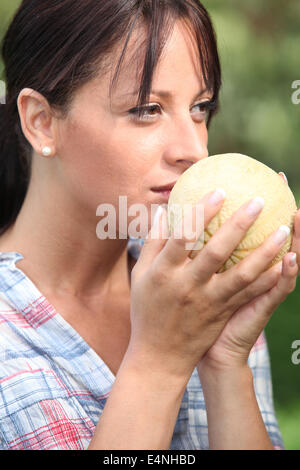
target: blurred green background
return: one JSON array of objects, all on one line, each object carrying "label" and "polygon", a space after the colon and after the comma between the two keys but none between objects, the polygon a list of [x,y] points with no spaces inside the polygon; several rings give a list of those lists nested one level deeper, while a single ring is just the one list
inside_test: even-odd
[{"label": "blurred green background", "polygon": [[[300,172],[299,149],[300,105],[292,104],[292,83],[300,78],[299,46],[300,42],[300,2],[295,0],[221,0],[202,1],[212,16],[217,34],[223,72],[223,86],[221,94],[221,110],[212,123],[209,136],[209,150],[211,155],[220,153],[235,152],[246,154],[263,162],[278,172],[283,170],[288,178],[290,187],[294,194],[298,205],[300,197]],[[293,364],[291,358],[293,350],[291,346],[294,340],[300,340],[300,285],[298,280],[297,287],[277,309],[266,329],[271,359],[275,407],[284,442],[286,449],[300,449],[300,365]],[[9,21],[21,1],[11,0],[0,0],[0,38],[2,38]],[[3,65],[0,60],[0,79],[3,79]]]},{"label": "blurred green background", "polygon": [[[229,152],[243,153],[258,159],[278,172],[282,171],[286,174],[298,206],[300,195],[300,155],[299,151],[300,105],[293,104],[291,97],[293,92],[292,83],[300,78],[299,46],[300,42],[300,2],[293,0],[209,0],[203,2],[210,13],[217,33],[223,73],[223,88],[221,94],[221,109],[213,122],[209,136],[209,150],[211,155]],[[293,351],[291,347],[293,340],[300,340],[300,281],[298,277],[297,287],[276,310],[266,329],[266,334],[270,352],[275,406],[277,416],[286,449],[300,449],[300,365],[292,364],[291,357]]]}]

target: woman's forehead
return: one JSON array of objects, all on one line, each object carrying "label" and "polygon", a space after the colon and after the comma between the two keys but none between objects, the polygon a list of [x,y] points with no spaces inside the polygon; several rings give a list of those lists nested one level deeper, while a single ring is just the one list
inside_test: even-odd
[{"label": "woman's forehead", "polygon": [[[153,88],[162,87],[169,82],[172,82],[172,78],[176,78],[175,75],[184,76],[185,71],[192,71],[202,81],[202,73],[201,64],[198,46],[195,37],[185,23],[177,21],[174,25],[166,42],[163,47],[161,54],[153,74]],[[142,35],[134,31],[131,39],[128,44],[122,64],[119,72],[118,81],[115,88],[115,95],[121,95],[138,92],[141,81],[145,56],[146,41],[145,30]],[[113,65],[110,71],[110,76],[112,77],[121,54],[124,44],[119,44],[118,48],[113,55]]]}]

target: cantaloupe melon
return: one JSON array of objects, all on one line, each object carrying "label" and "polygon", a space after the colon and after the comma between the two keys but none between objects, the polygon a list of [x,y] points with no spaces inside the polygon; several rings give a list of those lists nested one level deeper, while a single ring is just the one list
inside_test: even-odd
[{"label": "cantaloupe melon", "polygon": [[[212,156],[201,160],[193,165],[181,175],[171,192],[168,203],[168,220],[170,234],[174,234],[174,226],[181,221],[182,215],[174,210],[177,204],[183,210],[185,204],[195,205],[208,193],[222,187],[226,192],[226,198],[219,212],[210,222],[204,231],[203,238],[204,246],[226,220],[230,218],[243,204],[257,196],[262,197],[266,201],[263,209],[240,243],[234,250],[229,258],[217,272],[223,272],[245,257],[253,250],[259,246],[275,231],[282,225],[286,225],[292,230],[284,245],[269,267],[280,261],[285,254],[290,250],[293,231],[294,217],[297,211],[295,199],[291,190],[278,173],[258,160],[242,154],[231,153]],[[203,242],[200,248],[198,243],[197,248],[190,251],[189,256],[193,259],[203,247]]]}]

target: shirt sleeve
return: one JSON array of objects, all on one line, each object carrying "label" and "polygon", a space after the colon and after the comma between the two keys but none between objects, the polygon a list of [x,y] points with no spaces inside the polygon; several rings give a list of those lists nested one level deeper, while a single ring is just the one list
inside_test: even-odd
[{"label": "shirt sleeve", "polygon": [[274,408],[270,361],[266,338],[264,332],[263,332],[258,339],[251,351],[249,356],[248,363],[252,371],[257,402],[265,425],[270,438],[275,449],[279,450],[283,450],[284,446],[281,434],[276,417]]}]

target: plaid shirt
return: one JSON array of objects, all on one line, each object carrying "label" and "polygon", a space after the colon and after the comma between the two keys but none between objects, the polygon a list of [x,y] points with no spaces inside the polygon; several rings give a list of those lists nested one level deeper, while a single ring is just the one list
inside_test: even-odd
[{"label": "plaid shirt", "polygon": [[[49,303],[28,277],[14,264],[24,257],[16,252],[0,253],[0,449],[65,450],[71,449],[76,450],[87,449],[114,382],[115,377],[108,367],[95,352]],[[170,450],[196,450],[209,448],[207,420],[203,393],[196,368],[187,385],[180,407],[171,443]],[[249,357],[249,364],[252,370],[258,404],[267,430],[275,448],[284,448],[274,413],[268,351],[264,336],[261,335]],[[128,249],[136,259],[139,254],[143,240],[129,239]]]}]

